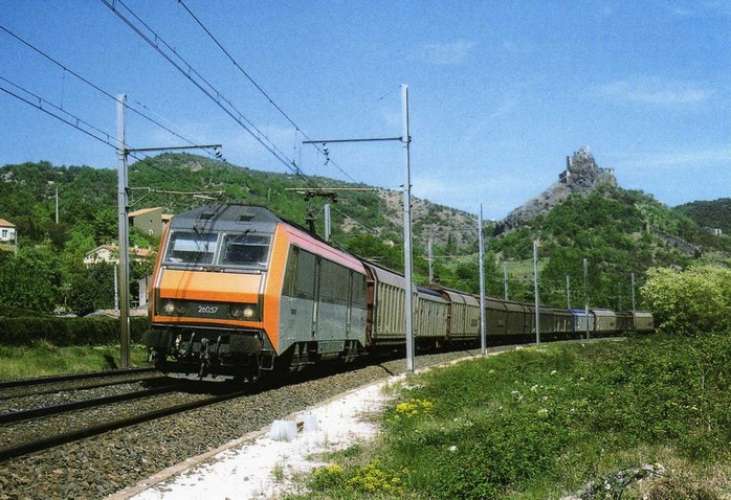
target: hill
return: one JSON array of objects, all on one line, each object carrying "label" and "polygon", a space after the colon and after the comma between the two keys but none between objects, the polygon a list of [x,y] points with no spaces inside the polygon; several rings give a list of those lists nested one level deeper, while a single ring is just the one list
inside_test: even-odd
[{"label": "hill", "polygon": [[[614,184],[608,170],[599,169],[585,149],[573,155],[566,173],[573,180],[550,192],[557,194],[546,207],[489,241],[486,261],[488,294],[503,296],[502,264],[507,265],[511,298],[532,300],[530,261],[532,239],[541,238],[541,301],[564,306],[566,273],[573,283],[572,304],[583,304],[581,259],[589,258],[592,305],[628,308],[629,272],[636,272],[638,285],[642,283],[645,270],[653,265],[672,265],[681,268],[699,259],[727,259],[731,248],[730,238],[712,236],[681,211],[669,209],[644,193],[624,190]],[[110,307],[113,299],[112,269],[102,266],[86,269],[81,262],[85,253],[97,246],[117,240],[116,171],[85,166],[56,166],[43,162],[0,166],[0,216],[17,224],[21,250],[17,256],[0,251],[0,304],[48,312],[60,305],[79,313]],[[256,170],[192,155],[167,154],[139,161],[130,167],[131,209],[160,205],[173,214],[214,201],[237,201],[267,206],[291,221],[304,224],[308,208],[315,215],[317,232],[323,234],[322,207],[324,200],[315,198],[309,206],[298,190],[309,186],[359,188],[340,192],[333,208],[333,236],[335,245],[395,269],[402,269],[401,234],[401,192],[313,176],[309,181],[297,176]],[[427,284],[426,241],[433,234],[434,282],[475,293],[479,289],[474,215],[416,198],[413,202],[415,280],[420,284]],[[156,248],[158,242],[142,233],[131,233],[133,245]],[[60,224],[54,223],[53,192],[58,185],[60,200]],[[133,274],[139,278],[149,272],[150,262],[135,263]]]},{"label": "hill", "polygon": [[572,284],[570,293],[572,306],[583,306],[585,299],[582,262],[585,257],[589,265],[588,287],[591,291],[589,303],[625,310],[630,306],[631,288],[631,273],[635,273],[637,286],[643,283],[645,270],[653,266],[671,266],[683,268],[698,260],[728,263],[731,252],[731,237],[712,235],[682,211],[669,208],[644,192],[626,190],[618,186],[609,169],[600,169],[588,149],[582,148],[567,160],[567,169],[560,174],[559,180],[539,197],[524,204],[497,225],[498,238],[490,245],[498,260],[504,263],[510,275],[511,297],[532,300],[531,267],[532,241],[539,238],[542,273],[541,301],[566,306],[566,275]]},{"label": "hill", "polygon": [[713,201],[696,201],[684,204],[676,207],[677,210],[691,218],[699,225],[710,230],[714,228],[720,229],[725,234],[731,234],[731,198],[721,198]]},{"label": "hill", "polygon": [[570,155],[566,157],[566,168],[558,175],[558,181],[554,183],[539,196],[528,201],[510,212],[507,217],[498,223],[496,230],[499,233],[522,226],[529,223],[537,217],[546,213],[556,206],[575,194],[588,194],[603,186],[616,187],[617,182],[612,169],[599,167],[590,151],[587,145]]}]

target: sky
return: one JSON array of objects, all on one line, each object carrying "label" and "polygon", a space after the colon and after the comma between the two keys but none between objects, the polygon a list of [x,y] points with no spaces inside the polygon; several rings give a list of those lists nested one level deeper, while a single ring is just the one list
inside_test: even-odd
[{"label": "sky", "polygon": [[[500,218],[556,181],[568,154],[588,145],[600,166],[613,168],[622,187],[644,190],[668,205],[731,196],[731,50],[728,33],[731,26],[731,2],[721,1],[455,1],[324,1],[184,0],[254,80],[311,139],[401,136],[400,83],[409,84],[412,146],[412,182],[415,195],[474,213],[482,203],[487,218]],[[0,0],[0,24],[112,94],[126,93],[130,102],[195,142],[223,144],[223,154],[230,162],[262,170],[285,171],[286,167],[122,21],[100,0]],[[399,143],[329,144],[330,163],[311,146],[300,144],[303,138],[223,54],[176,0],[124,0],[125,4],[276,145],[283,158],[296,161],[307,175],[321,175],[397,189],[404,183],[403,154]],[[0,91],[0,164],[47,160],[57,164],[114,167],[116,158],[114,150]],[[0,30],[0,75],[114,136],[115,104]],[[127,143],[132,147],[181,145],[181,140],[130,113],[127,119]],[[28,96],[2,79],[0,87]]]}]

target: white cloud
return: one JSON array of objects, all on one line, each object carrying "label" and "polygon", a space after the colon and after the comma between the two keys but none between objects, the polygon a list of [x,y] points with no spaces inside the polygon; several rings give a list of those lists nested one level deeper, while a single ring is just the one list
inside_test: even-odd
[{"label": "white cloud", "polygon": [[461,39],[452,42],[436,43],[430,43],[422,45],[422,58],[429,63],[441,65],[454,65],[463,63],[466,59],[470,52],[477,44],[476,42]]},{"label": "white cloud", "polygon": [[731,15],[731,4],[726,0],[707,0],[703,1],[695,0],[680,2],[677,1],[668,3],[663,2],[661,5],[673,16],[681,18],[688,18],[710,16],[721,16],[725,17]]},{"label": "white cloud", "polygon": [[598,17],[601,18],[607,18],[611,17],[614,13],[615,10],[613,6],[609,4],[603,4],[605,5],[601,5],[598,11]]},{"label": "white cloud", "polygon": [[712,163],[716,164],[721,163],[731,164],[731,148],[722,148],[718,149],[707,149],[691,151],[659,152],[640,153],[624,155],[609,156],[608,160],[614,165],[621,168],[667,168],[678,167],[699,166]]},{"label": "white cloud", "polygon": [[522,42],[517,42],[513,40],[504,40],[502,43],[503,50],[509,53],[514,54],[527,54],[533,51],[532,47],[526,43]]},{"label": "white cloud", "polygon": [[477,139],[485,136],[500,128],[500,124],[499,119],[509,115],[514,111],[518,103],[518,99],[512,96],[508,96],[501,101],[495,108],[485,110],[488,114],[480,117],[476,122],[468,126],[458,144],[466,145],[470,144]]},{"label": "white cloud", "polygon": [[664,80],[657,78],[641,78],[632,80],[620,80],[601,85],[594,90],[596,94],[609,99],[628,102],[661,105],[682,105],[700,103],[712,97],[713,91],[690,82]]},{"label": "white cloud", "polygon": [[388,109],[382,109],[381,112],[385,126],[389,130],[400,130],[402,123],[402,116],[401,111],[395,111]]}]

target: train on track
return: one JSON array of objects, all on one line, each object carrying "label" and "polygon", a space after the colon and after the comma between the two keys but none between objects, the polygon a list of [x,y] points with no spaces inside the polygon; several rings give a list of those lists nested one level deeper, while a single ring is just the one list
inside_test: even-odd
[{"label": "train on track", "polygon": [[[157,367],[170,376],[210,380],[254,380],[266,372],[303,366],[334,358],[349,361],[367,353],[405,347],[404,318],[405,278],[399,274],[336,248],[293,223],[284,220],[264,207],[230,203],[199,207],[174,217],[163,235],[153,277],[149,307],[151,329],[143,338]],[[414,299],[414,335],[417,351],[479,342],[480,322],[479,300],[472,294],[440,287],[417,287]],[[647,312],[619,313],[604,309],[575,310],[541,307],[539,329],[543,339],[615,335],[630,331],[652,331],[653,317]],[[490,298],[486,299],[486,325],[491,342],[504,343],[533,339],[535,330],[535,311],[533,305]]]}]

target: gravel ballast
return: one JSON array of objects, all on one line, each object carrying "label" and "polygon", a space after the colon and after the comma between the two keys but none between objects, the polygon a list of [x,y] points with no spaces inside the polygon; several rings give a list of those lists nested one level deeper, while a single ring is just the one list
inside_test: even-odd
[{"label": "gravel ballast", "polygon": [[0,401],[0,415],[21,411],[52,406],[79,401],[83,401],[138,391],[152,387],[156,387],[163,383],[170,384],[166,379],[151,378],[147,381],[117,384],[85,389],[62,389],[50,393],[21,395]]},{"label": "gravel ballast", "polygon": [[[115,431],[0,464],[0,498],[93,498],[108,495],[187,458],[217,447],[248,432],[256,430],[276,419],[305,408],[348,390],[404,370],[404,360],[400,358],[366,366],[357,365],[351,370],[328,374],[326,370],[315,370],[291,377],[288,385],[271,388],[272,383],[252,387],[251,393],[232,400]],[[471,350],[418,356],[417,366],[424,367],[476,353]]]}]

